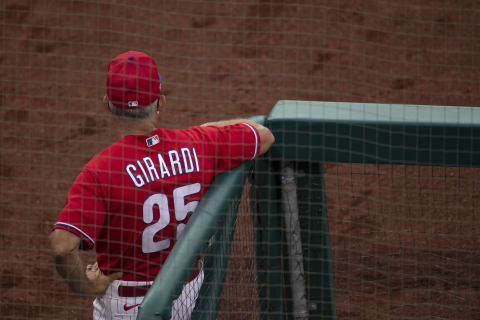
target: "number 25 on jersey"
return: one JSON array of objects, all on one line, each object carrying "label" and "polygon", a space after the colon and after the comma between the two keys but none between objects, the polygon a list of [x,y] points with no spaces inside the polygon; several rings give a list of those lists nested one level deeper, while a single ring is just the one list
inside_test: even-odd
[{"label": "number 25 on jersey", "polygon": [[[142,251],[145,253],[151,253],[169,249],[172,240],[168,239],[157,241],[154,240],[156,234],[170,224],[170,215],[167,195],[161,193],[157,193],[148,197],[143,204],[143,220],[145,223],[150,225],[145,228],[142,234]],[[196,183],[180,187],[173,190],[173,197],[175,218],[177,222],[180,222],[186,219],[188,212],[193,212],[198,205],[198,201],[192,201],[185,204],[185,197],[198,193],[201,189],[200,183]],[[185,223],[179,223],[176,230],[176,237],[178,238],[185,226]],[[154,210],[155,206],[158,206],[159,214],[159,220],[152,224],[154,217]]]}]

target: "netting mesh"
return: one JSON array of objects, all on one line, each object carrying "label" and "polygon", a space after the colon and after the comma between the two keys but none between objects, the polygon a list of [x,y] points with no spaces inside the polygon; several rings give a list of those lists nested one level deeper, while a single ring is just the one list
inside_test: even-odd
[{"label": "netting mesh", "polygon": [[225,281],[222,294],[220,298],[218,319],[259,319],[260,309],[259,302],[257,274],[255,250],[255,243],[253,221],[254,217],[251,208],[251,201],[249,189],[249,184],[247,183],[244,189],[241,200],[238,207],[238,213],[235,230],[232,240],[228,266],[225,277]]},{"label": "netting mesh", "polygon": [[[132,49],[146,51],[156,58],[165,83],[169,107],[164,110],[164,127],[185,127],[208,121],[268,113],[277,100],[345,101],[435,105],[477,106],[480,99],[479,63],[480,59],[480,3],[473,0],[416,1],[372,0],[303,1],[261,0],[201,1],[39,0],[2,0],[0,4],[0,286],[0,319],[91,319],[91,299],[74,295],[53,268],[46,238],[64,202],[69,188],[82,166],[95,154],[114,141],[110,119],[103,110],[101,101],[105,91],[105,72],[108,61],[121,52]],[[480,317],[476,303],[480,286],[478,252],[478,169],[468,168],[335,164],[330,162],[325,169],[327,202],[332,245],[336,306],[338,318],[416,319],[427,318],[474,319]],[[249,215],[241,213],[231,251],[232,259],[220,306],[220,317],[251,317],[252,310],[258,310],[255,294],[255,262],[252,251]],[[229,302],[237,298],[239,313]],[[310,186],[300,185],[307,194]]]},{"label": "netting mesh", "polygon": [[478,211],[478,181],[479,169],[447,167],[383,165],[348,165],[328,164],[325,173],[334,269],[337,306],[344,318],[410,318],[475,319],[480,313],[476,300],[479,280],[477,274],[479,264],[477,231],[479,226]]}]

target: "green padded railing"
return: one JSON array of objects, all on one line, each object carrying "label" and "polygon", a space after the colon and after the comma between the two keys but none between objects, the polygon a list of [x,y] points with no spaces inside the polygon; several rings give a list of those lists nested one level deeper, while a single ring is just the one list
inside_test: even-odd
[{"label": "green padded railing", "polygon": [[277,103],[265,123],[276,136],[276,147],[272,149],[272,157],[280,160],[363,163],[429,165],[480,167],[480,108],[468,107],[410,105],[362,103],[319,102],[282,100]]}]

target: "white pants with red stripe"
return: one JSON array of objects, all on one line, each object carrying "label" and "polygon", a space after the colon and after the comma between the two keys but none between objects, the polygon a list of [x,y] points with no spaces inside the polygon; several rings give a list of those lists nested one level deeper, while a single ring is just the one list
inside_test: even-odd
[{"label": "white pants with red stripe", "polygon": [[[154,282],[121,281],[116,280],[109,286],[104,294],[96,298],[93,303],[93,320],[111,320],[115,319],[132,320],[136,319],[138,310],[138,306],[142,303],[144,296],[136,297],[123,297],[119,296],[118,291],[119,286],[140,287],[150,285]],[[195,279],[185,284],[179,297],[173,301],[172,308],[172,320],[186,320],[190,319],[197,298],[204,279],[204,273],[202,269]]]}]

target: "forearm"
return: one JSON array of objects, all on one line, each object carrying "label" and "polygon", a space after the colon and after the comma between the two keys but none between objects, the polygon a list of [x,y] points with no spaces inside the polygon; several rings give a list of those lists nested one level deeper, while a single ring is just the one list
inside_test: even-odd
[{"label": "forearm", "polygon": [[75,293],[85,296],[99,294],[105,292],[111,282],[122,277],[122,273],[118,272],[106,275],[100,270],[97,263],[86,268],[79,255],[81,239],[72,233],[61,229],[56,229],[49,236],[54,259],[54,263],[57,271]]},{"label": "forearm", "polygon": [[85,275],[85,268],[79,254],[78,250],[73,250],[73,251],[63,255],[54,255],[54,263],[57,271],[66,281],[71,289],[76,293],[80,295],[90,295],[91,293],[88,289],[87,279]]}]

